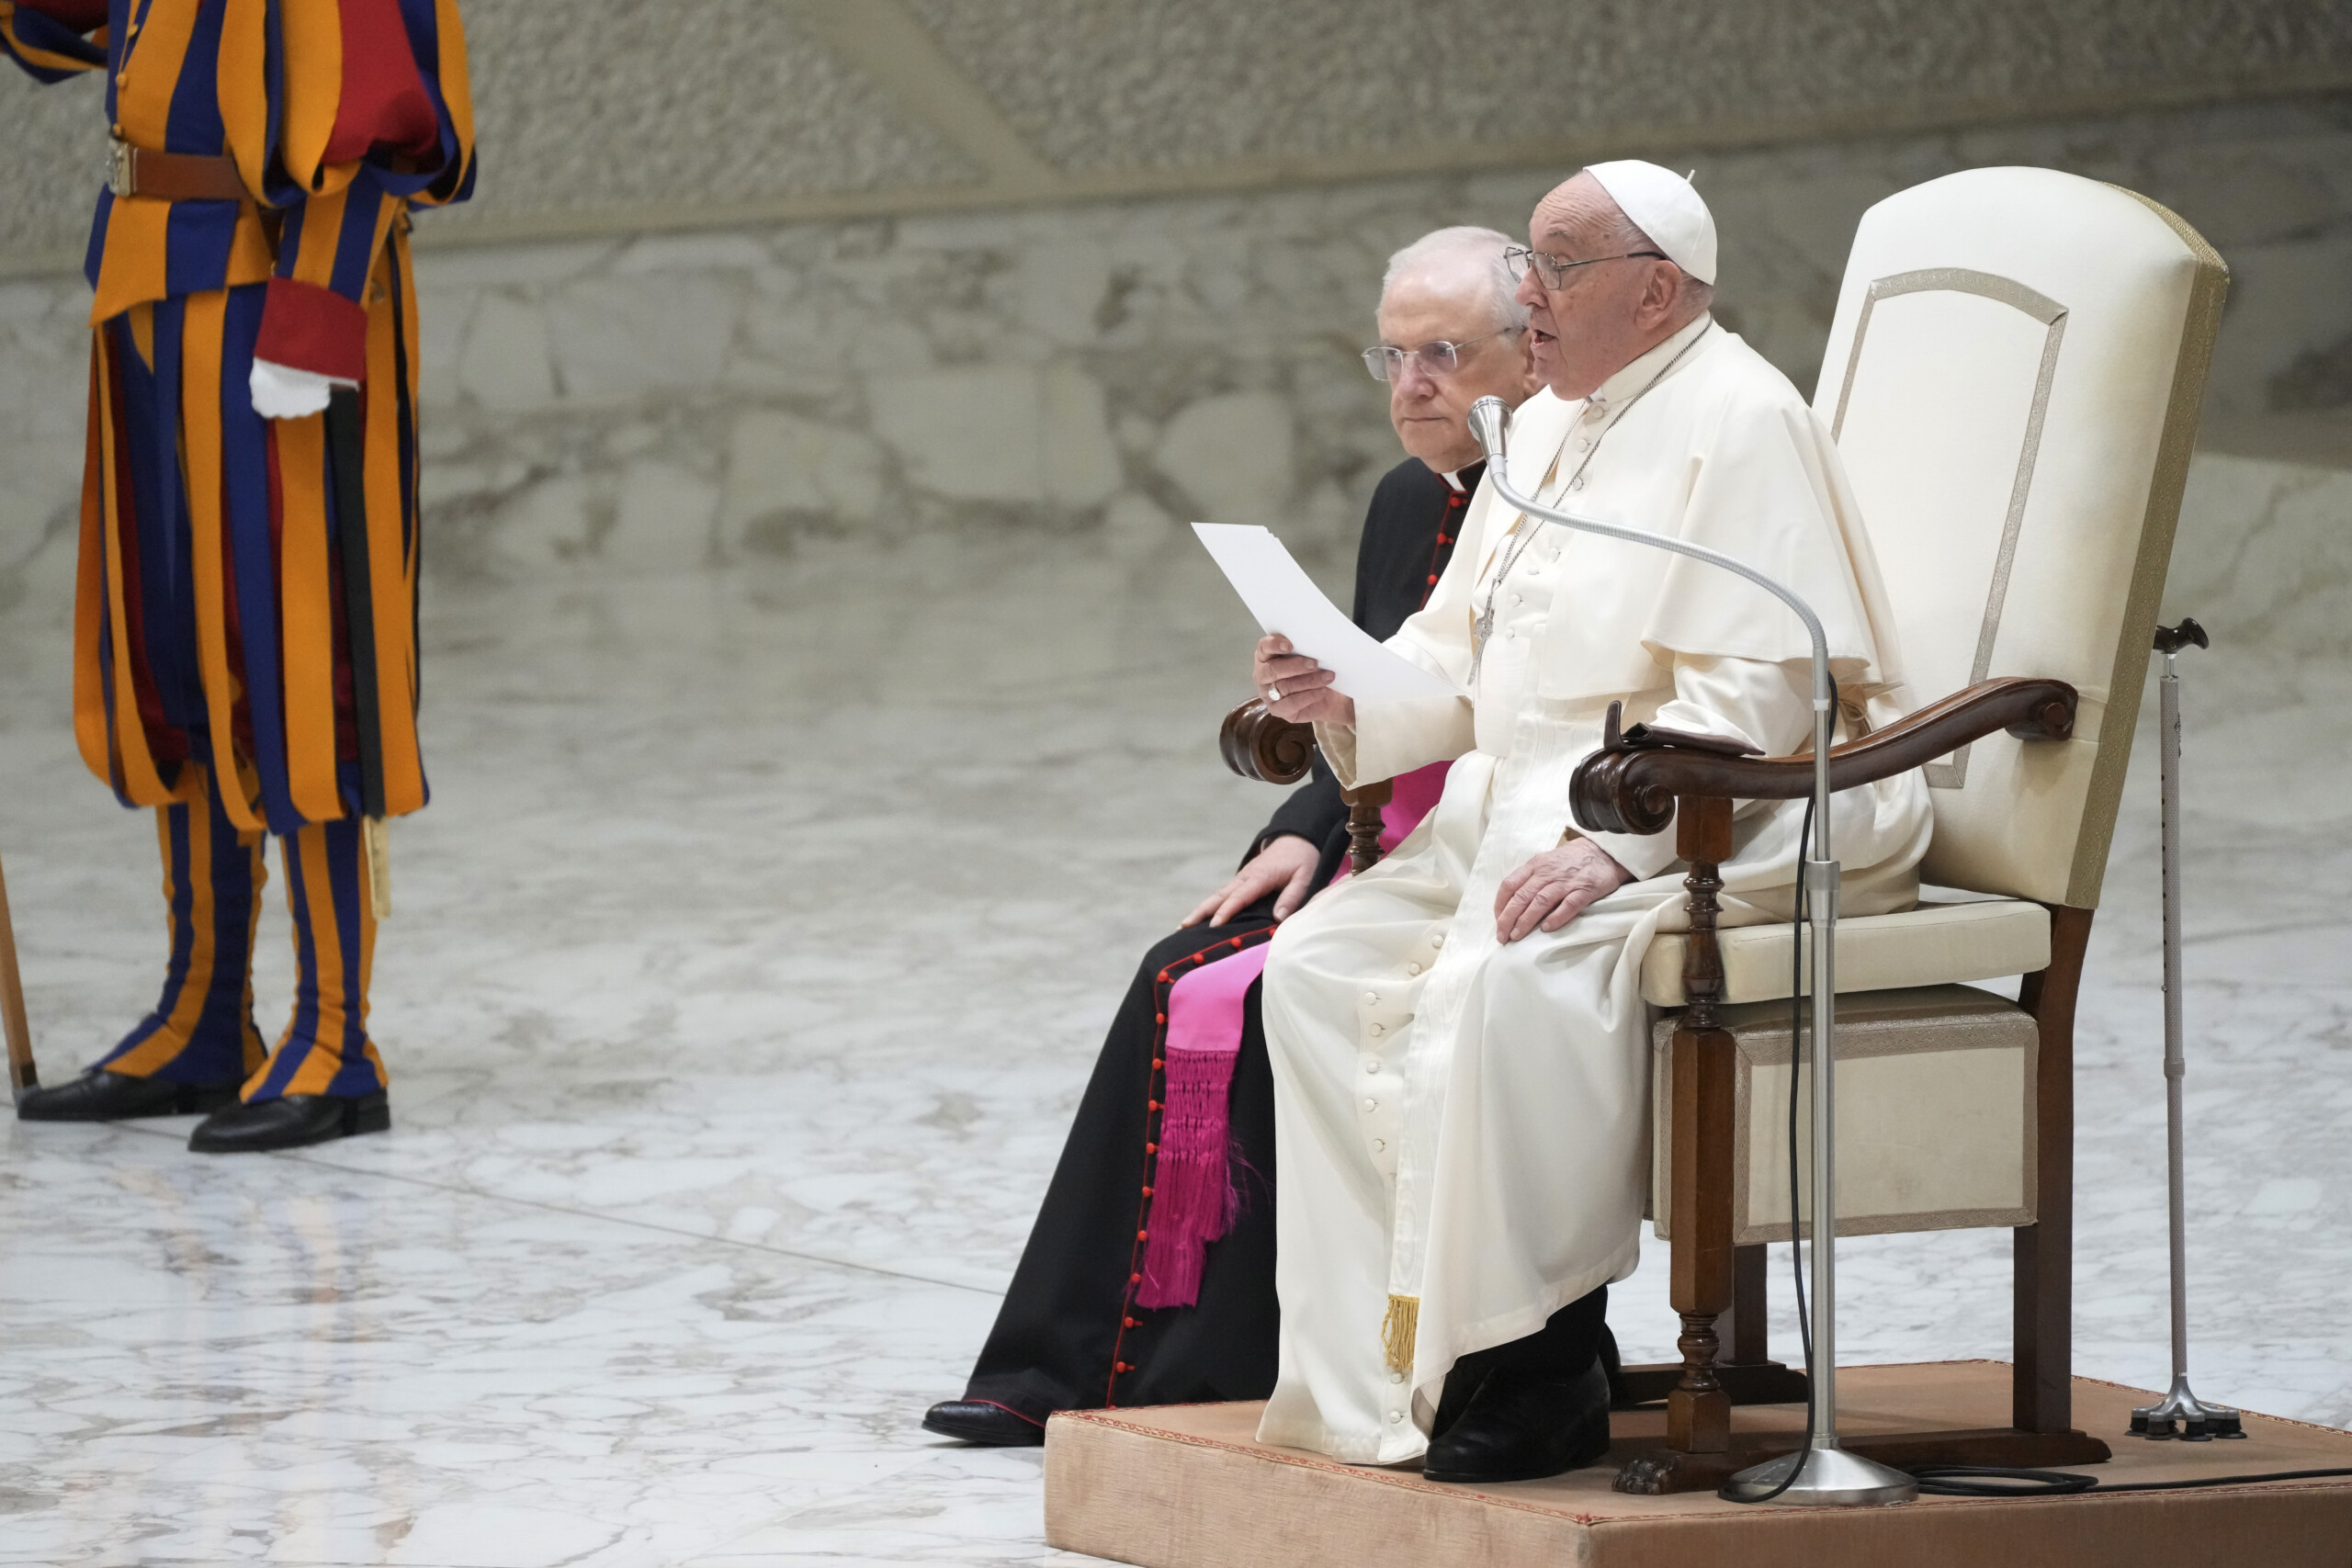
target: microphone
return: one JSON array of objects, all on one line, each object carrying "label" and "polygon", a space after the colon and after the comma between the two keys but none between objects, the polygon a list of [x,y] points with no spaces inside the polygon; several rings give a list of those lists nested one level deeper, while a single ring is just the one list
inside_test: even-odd
[{"label": "microphone", "polygon": [[1490,395],[1476,400],[1468,413],[1468,424],[1470,432],[1482,447],[1491,468],[1501,462],[1505,456],[1508,414],[1501,400]]},{"label": "microphone", "polygon": [[1529,518],[1684,555],[1734,572],[1774,594],[1803,620],[1810,637],[1815,728],[1814,857],[1803,866],[1813,926],[1811,1116],[1815,1158],[1812,1173],[1812,1266],[1813,1326],[1810,1376],[1812,1443],[1804,1450],[1741,1472],[1722,1488],[1722,1495],[1736,1501],[1782,1500],[1792,1504],[1898,1502],[1917,1496],[1915,1478],[1840,1449],[1836,1434],[1833,1140],[1835,992],[1833,964],[1840,867],[1831,857],[1829,759],[1836,715],[1825,628],[1812,608],[1792,590],[1737,558],[1653,531],[1625,527],[1541,504],[1513,489],[1507,467],[1508,412],[1498,397],[1479,398],[1468,412],[1468,426],[1488,458],[1486,479],[1500,500]]}]

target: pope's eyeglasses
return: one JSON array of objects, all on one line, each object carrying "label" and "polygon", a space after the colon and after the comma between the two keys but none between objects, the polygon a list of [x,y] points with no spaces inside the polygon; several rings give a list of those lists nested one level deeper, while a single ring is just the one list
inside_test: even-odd
[{"label": "pope's eyeglasses", "polygon": [[1458,367],[1461,351],[1493,337],[1523,332],[1524,327],[1509,327],[1461,343],[1436,341],[1410,349],[1382,344],[1363,350],[1362,357],[1374,379],[1385,382],[1396,381],[1408,359],[1432,378],[1452,375]]},{"label": "pope's eyeglasses", "polygon": [[1547,288],[1558,289],[1566,275],[1576,269],[1615,260],[1643,258],[1670,260],[1660,252],[1650,250],[1579,261],[1568,260],[1525,247],[1509,247],[1502,253],[1506,263],[1516,274],[1523,276],[1529,266],[1537,267]]}]

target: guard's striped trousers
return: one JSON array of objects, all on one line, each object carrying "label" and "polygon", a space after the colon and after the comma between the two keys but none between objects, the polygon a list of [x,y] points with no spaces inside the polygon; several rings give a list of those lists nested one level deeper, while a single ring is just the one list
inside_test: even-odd
[{"label": "guard's striped trousers", "polygon": [[118,1073],[195,1083],[243,1078],[243,1098],[249,1102],[294,1094],[363,1095],[385,1086],[384,1066],[365,1028],[375,924],[359,824],[351,817],[309,826],[278,840],[288,884],[297,968],[294,1010],[275,1051],[265,1054],[253,1016],[252,955],[266,869],[262,833],[240,830],[227,815],[207,768],[187,763],[177,798],[157,810],[171,946],[164,990],[156,1007],[99,1065]]}]

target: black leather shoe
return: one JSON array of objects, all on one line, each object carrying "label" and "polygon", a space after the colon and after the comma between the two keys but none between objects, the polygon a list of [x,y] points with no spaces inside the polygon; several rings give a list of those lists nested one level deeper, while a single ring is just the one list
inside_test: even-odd
[{"label": "black leather shoe", "polygon": [[921,1424],[924,1430],[980,1446],[1014,1447],[1043,1445],[1044,1427],[998,1404],[972,1400],[939,1403],[931,1407]]},{"label": "black leather shoe", "polygon": [[291,1095],[269,1100],[236,1104],[214,1112],[194,1129],[187,1145],[192,1152],[211,1153],[258,1152],[305,1146],[356,1134],[389,1131],[390,1123],[388,1095],[380,1089],[364,1096]]},{"label": "black leather shoe", "polygon": [[1456,1421],[1431,1443],[1425,1459],[1424,1478],[1443,1483],[1489,1483],[1544,1478],[1590,1464],[1605,1455],[1610,1445],[1608,1379],[1598,1360],[1583,1372],[1571,1377],[1530,1374],[1501,1368],[1489,1371]]},{"label": "black leather shoe", "polygon": [[1604,1323],[1600,1334],[1598,1359],[1606,1379],[1611,1408],[1633,1408],[1628,1387],[1623,1380],[1621,1351],[1612,1333]]},{"label": "black leather shoe", "polygon": [[17,1099],[17,1114],[20,1121],[73,1122],[102,1122],[212,1111],[235,1100],[240,1085],[238,1079],[199,1085],[129,1076],[96,1066],[63,1084],[28,1089]]}]

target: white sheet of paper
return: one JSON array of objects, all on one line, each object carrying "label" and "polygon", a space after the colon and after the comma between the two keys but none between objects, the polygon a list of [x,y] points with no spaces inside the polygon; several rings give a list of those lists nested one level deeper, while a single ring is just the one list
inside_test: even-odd
[{"label": "white sheet of paper", "polygon": [[1265,632],[1284,635],[1297,649],[1335,673],[1334,689],[1362,703],[1461,695],[1458,688],[1400,656],[1368,635],[1321,592],[1277,537],[1262,526],[1194,523],[1193,529]]}]

